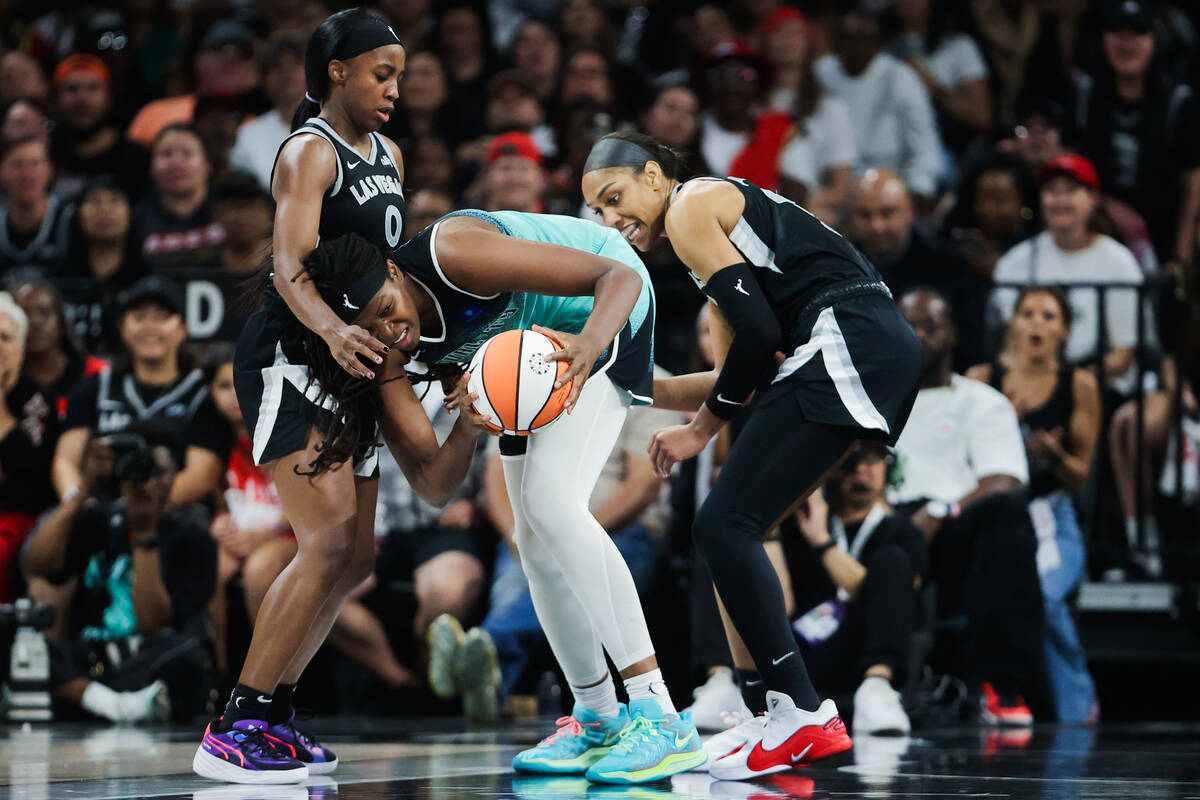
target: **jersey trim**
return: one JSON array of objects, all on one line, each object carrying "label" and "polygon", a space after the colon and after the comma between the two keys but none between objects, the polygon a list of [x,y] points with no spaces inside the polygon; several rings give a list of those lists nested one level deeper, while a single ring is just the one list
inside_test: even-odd
[{"label": "jersey trim", "polygon": [[377,139],[380,150],[389,160],[398,180],[401,185],[401,197],[404,198],[403,189],[403,178],[400,172],[395,156],[385,142],[381,134],[377,133],[370,134]]},{"label": "jersey trim", "polygon": [[[342,159],[335,144],[322,129],[302,126],[287,136],[277,152],[276,163],[278,159],[278,154],[290,139],[302,134],[314,135],[326,141],[334,151],[336,168],[336,175],[335,180],[331,187],[326,190],[325,197],[331,198],[337,195],[343,185],[343,174]],[[275,167],[273,164],[271,175],[272,186]]]},{"label": "jersey trim", "polygon": [[[485,300],[489,300],[494,299],[500,296],[500,291],[491,295],[481,295],[470,292],[458,286],[449,279],[441,268],[436,251],[436,241],[437,233],[442,221],[438,221],[433,227],[430,233],[429,242],[430,255],[434,268],[438,275],[447,286],[462,294],[478,299]],[[477,218],[482,218],[475,215],[471,215]]]},{"label": "jersey trim", "polygon": [[419,338],[420,342],[441,343],[445,342],[448,330],[444,313],[435,293],[422,281],[414,275],[410,273],[406,273],[406,277],[412,280],[424,289],[432,300],[442,326],[442,334],[439,338],[428,337],[422,334]]}]

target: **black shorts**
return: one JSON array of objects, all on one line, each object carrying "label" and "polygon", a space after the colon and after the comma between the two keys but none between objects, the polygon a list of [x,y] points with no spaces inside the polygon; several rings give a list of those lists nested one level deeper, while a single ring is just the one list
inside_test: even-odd
[{"label": "black shorts", "polygon": [[[256,465],[261,465],[302,449],[310,428],[325,429],[336,406],[330,397],[317,404],[322,389],[311,376],[309,368],[297,358],[297,323],[277,307],[279,302],[264,306],[249,318],[239,338],[234,363],[234,384],[242,414],[252,440],[252,454]],[[354,474],[363,477],[378,477],[378,451],[371,446],[353,459]],[[291,359],[285,352],[285,348],[293,354]]]},{"label": "black shorts", "polygon": [[442,528],[435,525],[427,528],[390,532],[382,538],[376,560],[376,574],[381,581],[409,580],[420,566],[445,552],[463,552],[474,557],[486,567],[490,562],[496,548],[496,536],[489,526],[481,525],[466,529]]},{"label": "black shorts", "polygon": [[757,403],[764,408],[786,397],[798,402],[803,416],[808,421],[851,430],[859,439],[880,439],[894,445],[907,420],[919,387],[923,361],[921,343],[890,297],[880,294],[864,294],[836,302],[801,321],[792,337],[791,352]]}]

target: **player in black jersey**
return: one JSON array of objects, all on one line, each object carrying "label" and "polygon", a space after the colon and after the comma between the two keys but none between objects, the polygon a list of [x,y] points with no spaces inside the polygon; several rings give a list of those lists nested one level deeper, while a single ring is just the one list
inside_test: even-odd
[{"label": "player in black jersey", "polygon": [[697,455],[717,431],[754,396],[746,421],[694,523],[695,545],[708,564],[727,615],[727,629],[748,706],[759,716],[738,727],[736,740],[721,752],[710,751],[710,773],[719,779],[740,780],[783,770],[845,750],[852,745],[832,700],[820,701],[796,647],[778,579],[760,543],[766,531],[805,499],[859,437],[896,441],[915,399],[921,368],[921,348],[872,264],[840,235],[797,204],[739,178],[702,178],[680,183],[678,158],[670,149],[636,133],[614,133],[596,143],[586,163],[581,185],[586,203],[643,252],[664,235],[710,302],[717,370],[655,382],[655,406],[698,411],[691,423],[658,431],[649,450],[661,475],[679,461]]},{"label": "player in black jersey", "polygon": [[[354,448],[336,463],[327,463],[326,434],[337,411],[337,397],[314,383],[308,366],[314,357],[301,346],[305,330],[315,333],[349,380],[370,378],[390,348],[354,322],[358,309],[345,309],[363,288],[348,285],[331,309],[301,265],[321,241],[355,232],[381,249],[397,246],[403,225],[402,162],[397,145],[376,133],[391,114],[405,66],[405,50],[391,27],[363,8],[330,15],[314,33],[305,52],[306,94],[293,119],[293,133],[280,147],[272,177],[272,192],[277,204],[273,238],[273,279],[264,281],[264,303],[243,328],[235,360],[235,386],[253,438],[256,462],[270,463],[283,509],[297,539],[298,553],[272,584],[258,613],[249,652],[224,714],[210,725],[194,758],[193,769],[205,777],[247,783],[287,783],[336,768],[335,755],[293,724],[291,699],[298,677],[325,638],[349,592],[373,572],[374,520],[378,484],[377,457],[372,448]],[[322,470],[311,467],[324,454]]]}]

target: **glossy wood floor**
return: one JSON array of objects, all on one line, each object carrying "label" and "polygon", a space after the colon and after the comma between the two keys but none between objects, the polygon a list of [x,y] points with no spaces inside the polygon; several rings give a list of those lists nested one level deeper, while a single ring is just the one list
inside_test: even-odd
[{"label": "glossy wood floor", "polygon": [[395,800],[436,800],[471,797],[552,800],[580,798],[680,798],[754,800],[779,797],[846,798],[1041,798],[1048,800],[1099,798],[1153,798],[1157,800],[1200,800],[1200,724],[1105,724],[1096,729],[1040,727],[1031,732],[1010,733],[968,728],[928,731],[912,738],[856,737],[855,750],[820,765],[754,782],[714,782],[705,774],[685,774],[657,784],[626,788],[594,786],[579,778],[535,778],[514,775],[508,765],[513,754],[547,732],[545,725],[509,724],[488,730],[464,731],[442,721],[333,719],[312,724],[343,762],[334,774],[292,787],[246,787],[208,782],[189,773],[199,731],[190,729],[100,728],[76,725],[0,729],[0,796],[25,800],[127,798],[190,798],[194,800],[314,800],[324,798]]}]

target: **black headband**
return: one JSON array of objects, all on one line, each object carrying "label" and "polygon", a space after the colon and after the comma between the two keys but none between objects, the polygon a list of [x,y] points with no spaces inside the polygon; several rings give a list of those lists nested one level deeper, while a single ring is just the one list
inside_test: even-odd
[{"label": "black headband", "polygon": [[351,29],[341,41],[336,51],[331,55],[331,59],[347,60],[379,47],[402,44],[399,38],[390,26],[376,15],[367,13],[356,16]]},{"label": "black headband", "polygon": [[624,139],[614,137],[600,139],[593,147],[585,163],[583,171],[585,174],[595,170],[613,167],[627,167],[642,168],[649,161],[659,161],[657,157],[648,150],[640,145]]},{"label": "black headband", "polygon": [[352,324],[362,310],[372,299],[387,279],[389,274],[387,260],[381,260],[378,264],[356,279],[337,296],[326,299],[340,319],[347,324]]}]

